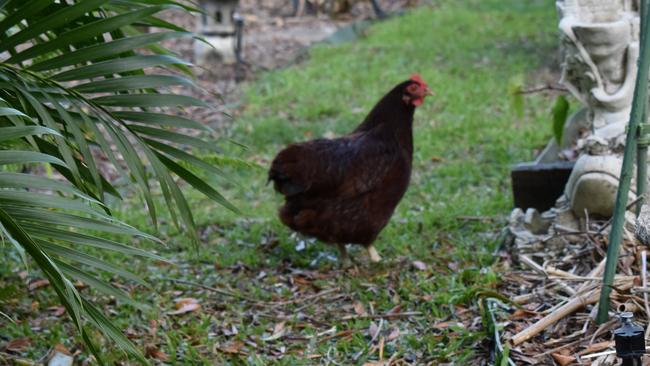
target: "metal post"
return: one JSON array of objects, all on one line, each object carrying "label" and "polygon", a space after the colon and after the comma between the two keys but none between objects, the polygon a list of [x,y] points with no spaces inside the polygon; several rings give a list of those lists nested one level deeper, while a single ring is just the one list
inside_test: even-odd
[{"label": "metal post", "polygon": [[378,0],[370,0],[372,8],[375,13],[376,16],[380,19],[382,19],[386,17],[386,13],[383,10],[378,2]]},{"label": "metal post", "polygon": [[242,52],[242,43],[244,23],[244,18],[238,13],[233,14],[233,19],[235,26],[235,41],[234,50],[237,63],[241,63],[243,61]]},{"label": "metal post", "polygon": [[[621,243],[628,195],[630,188],[637,143],[638,127],[648,100],[648,77],[650,65],[650,37],[642,36],[640,43],[639,65],[636,82],[625,147],[614,212],[607,253],[607,258],[599,302],[597,321],[601,325],[608,320],[609,300],[618,260],[620,243]],[[648,0],[641,0],[642,6],[641,19],[647,18]],[[641,34],[645,35],[648,31],[648,21],[642,20]]]}]

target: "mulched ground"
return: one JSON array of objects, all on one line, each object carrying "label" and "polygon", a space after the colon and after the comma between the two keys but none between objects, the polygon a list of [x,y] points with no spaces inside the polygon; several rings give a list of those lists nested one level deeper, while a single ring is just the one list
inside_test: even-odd
[{"label": "mulched ground", "polygon": [[[596,324],[595,320],[610,226],[610,221],[586,220],[581,221],[581,231],[553,224],[547,233],[536,235],[514,230],[514,242],[503,252],[501,265],[504,276],[501,291],[510,301],[495,302],[491,309],[495,317],[500,340],[504,345],[510,343],[510,357],[516,365],[613,365],[619,362],[615,356],[612,331],[621,325],[617,315],[624,311],[633,311],[635,320],[642,325],[647,324],[650,319],[650,309],[647,294],[641,280],[645,275],[641,263],[647,249],[634,235],[634,220],[628,220],[621,249],[612,296],[611,320],[601,325]],[[650,358],[644,357],[644,365],[650,364]]]}]

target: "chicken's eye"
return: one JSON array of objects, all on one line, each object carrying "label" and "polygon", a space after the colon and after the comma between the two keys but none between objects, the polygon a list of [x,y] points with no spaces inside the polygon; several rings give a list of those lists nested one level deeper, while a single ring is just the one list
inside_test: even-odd
[{"label": "chicken's eye", "polygon": [[405,89],[411,94],[416,94],[418,92],[419,88],[420,87],[416,84],[411,84]]}]

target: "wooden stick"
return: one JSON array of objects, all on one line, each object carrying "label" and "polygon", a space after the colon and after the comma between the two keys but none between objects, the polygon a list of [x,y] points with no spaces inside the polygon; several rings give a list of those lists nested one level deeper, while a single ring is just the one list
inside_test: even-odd
[{"label": "wooden stick", "polygon": [[296,304],[301,303],[318,298],[319,298],[340,290],[340,287],[334,287],[336,288],[331,288],[308,296],[302,297],[296,299],[285,301],[277,301],[267,302],[263,305],[274,306],[279,306],[291,304]]},{"label": "wooden stick", "polygon": [[[605,266],[606,262],[606,258],[603,258],[599,264],[588,273],[586,277],[597,277],[600,279],[601,276],[604,271]],[[578,293],[585,291],[588,287],[592,286],[592,284],[588,283],[583,283],[578,289]]]},{"label": "wooden stick", "polygon": [[529,94],[536,93],[544,91],[551,91],[568,92],[568,89],[560,85],[557,85],[548,84],[540,86],[539,86],[528,89],[524,89],[517,91],[517,94]]},{"label": "wooden stick", "polygon": [[226,290],[213,287],[198,283],[190,281],[178,279],[170,278],[163,278],[166,280],[177,283],[192,286],[197,287],[213,292],[226,296],[232,297],[253,302],[259,302],[259,300],[248,297],[244,295],[239,294]]}]

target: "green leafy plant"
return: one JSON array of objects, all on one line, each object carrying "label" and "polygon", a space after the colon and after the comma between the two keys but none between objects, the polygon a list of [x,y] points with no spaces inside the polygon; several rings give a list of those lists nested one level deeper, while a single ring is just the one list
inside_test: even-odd
[{"label": "green leafy plant", "polygon": [[552,124],[554,138],[555,138],[558,145],[562,144],[563,133],[565,124],[569,114],[570,109],[570,105],[565,95],[558,95],[552,109],[553,125]]},{"label": "green leafy plant", "polygon": [[[159,213],[151,190],[159,189],[174,222],[198,242],[192,212],[178,184],[179,179],[231,210],[236,210],[217,190],[183,165],[211,172],[211,165],[192,154],[192,148],[215,152],[215,145],[185,132],[191,130],[210,132],[209,128],[193,120],[169,113],[171,109],[181,106],[209,107],[206,103],[193,97],[169,93],[166,88],[176,85],[193,85],[189,64],[158,44],[165,40],[193,35],[155,16],[161,11],[172,8],[198,12],[195,8],[170,0],[90,0],[78,1],[26,0],[0,0],[0,237],[10,244],[2,250],[16,250],[26,264],[34,263],[48,279],[89,350],[101,362],[100,352],[93,344],[89,330],[93,327],[141,362],[147,362],[143,355],[102,312],[97,306],[77,291],[71,281],[79,280],[119,301],[137,306],[126,293],[100,278],[99,273],[106,272],[146,285],[145,281],[126,270],[87,253],[83,248],[92,247],[155,259],[163,259],[144,250],[92,234],[101,232],[158,241],[154,237],[115,219],[106,204],[108,197],[121,198],[117,188],[98,167],[97,159],[110,161],[114,169],[137,186],[153,224],[157,225]],[[37,165],[51,169],[52,174],[37,174]],[[144,27],[156,27],[162,31],[151,33],[139,32]]]},{"label": "green leafy plant", "polygon": [[518,74],[509,79],[508,84],[509,103],[511,109],[518,118],[522,118],[524,115],[524,109],[525,105],[523,89],[524,85],[524,78],[522,74]]}]

